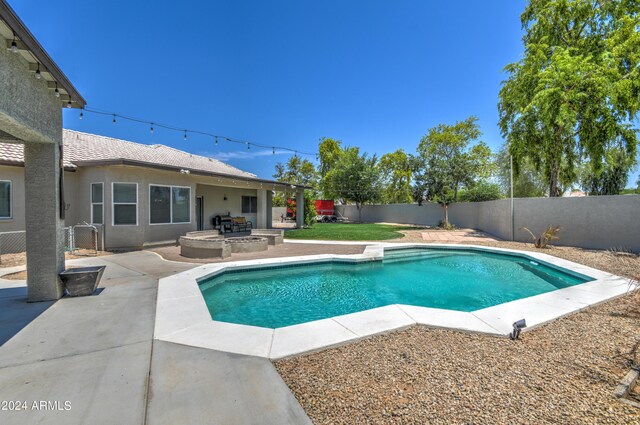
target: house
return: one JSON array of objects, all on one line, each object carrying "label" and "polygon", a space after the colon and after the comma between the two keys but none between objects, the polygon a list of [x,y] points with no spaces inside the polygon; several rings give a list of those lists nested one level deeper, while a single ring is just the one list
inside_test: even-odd
[{"label": "house", "polygon": [[[192,154],[159,144],[148,145],[65,129],[62,136],[63,144],[65,227],[85,222],[96,225],[103,234],[106,249],[128,249],[173,242],[188,231],[213,229],[212,218],[218,215],[244,216],[256,228],[271,228],[272,191],[296,191],[301,201],[303,188],[263,179],[212,158]],[[25,230],[25,197],[23,144],[0,143],[0,232]]]}]

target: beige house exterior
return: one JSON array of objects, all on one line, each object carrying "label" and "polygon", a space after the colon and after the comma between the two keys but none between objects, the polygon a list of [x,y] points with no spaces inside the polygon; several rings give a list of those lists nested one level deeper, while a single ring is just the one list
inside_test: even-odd
[{"label": "beige house exterior", "polygon": [[[298,200],[302,201],[303,186],[297,187],[263,179],[214,159],[192,154],[161,145],[147,145],[64,129],[63,136],[65,219],[65,226],[87,223],[96,225],[103,234],[106,249],[134,249],[160,244],[172,243],[189,231],[213,229],[211,218],[217,215],[243,216],[257,228],[271,228],[272,191],[296,191]],[[0,190],[0,225],[0,232],[25,230],[24,158],[21,145],[0,142],[0,188],[9,188],[9,195]]]}]

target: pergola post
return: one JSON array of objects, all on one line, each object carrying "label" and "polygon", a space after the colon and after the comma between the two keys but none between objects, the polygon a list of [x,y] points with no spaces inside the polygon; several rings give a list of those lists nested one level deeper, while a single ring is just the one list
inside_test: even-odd
[{"label": "pergola post", "polygon": [[301,229],[304,225],[304,194],[302,190],[296,191],[296,227]]},{"label": "pergola post", "polygon": [[257,222],[256,224],[258,229],[264,229],[268,228],[267,215],[268,217],[267,204],[268,204],[267,199],[267,189],[257,189]]},{"label": "pergola post", "polygon": [[25,166],[25,212],[28,302],[55,300],[63,295],[64,289],[59,276],[60,272],[64,270],[64,223],[60,216],[60,186],[59,147],[57,143],[32,143],[26,142],[24,146]]}]

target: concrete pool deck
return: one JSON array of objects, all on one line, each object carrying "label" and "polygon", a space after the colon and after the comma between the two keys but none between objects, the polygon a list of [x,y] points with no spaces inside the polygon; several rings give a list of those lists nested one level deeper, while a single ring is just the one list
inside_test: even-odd
[{"label": "concrete pool deck", "polygon": [[[108,256],[67,261],[68,265],[108,265],[99,288],[103,291],[91,297],[64,298],[56,302],[26,304],[25,282],[0,279],[0,401],[25,401],[28,410],[0,410],[0,423],[4,425],[39,423],[56,424],[103,424],[250,423],[306,424],[310,421],[269,360],[184,346],[153,339],[158,279],[193,268],[195,264],[168,262],[153,253],[143,251]],[[44,410],[33,410],[33,402],[52,402]],[[25,268],[0,269],[2,275]],[[66,401],[70,402],[70,410],[64,410]]]},{"label": "concrete pool deck", "polygon": [[[626,293],[628,289],[628,280],[599,270],[542,253],[467,245],[415,244],[411,243],[369,243],[361,254],[347,255],[328,254],[240,261],[205,265],[160,280],[154,338],[164,341],[275,360],[331,347],[381,333],[404,328],[416,324],[501,336],[506,336],[512,329],[512,322],[525,318],[529,329]],[[594,279],[588,282],[470,312],[465,312],[406,305],[390,305],[373,309],[275,329],[213,321],[197,282],[231,270],[335,261],[348,262],[374,261],[383,259],[385,249],[391,250],[413,247],[426,247],[501,253],[521,256],[553,267],[557,267]],[[312,242],[296,241],[289,244],[306,244]],[[329,244],[347,244],[348,242],[325,242]]]}]

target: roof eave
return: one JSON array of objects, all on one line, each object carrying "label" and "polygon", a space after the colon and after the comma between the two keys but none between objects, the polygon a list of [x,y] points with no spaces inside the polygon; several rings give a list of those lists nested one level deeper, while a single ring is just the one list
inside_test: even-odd
[{"label": "roof eave", "polygon": [[286,186],[293,186],[297,189],[312,189],[312,187],[284,182],[275,181],[273,180],[261,179],[257,177],[239,176],[237,175],[211,172],[183,167],[159,164],[142,161],[118,158],[116,159],[94,160],[90,160],[72,161],[77,167],[101,166],[122,165],[135,166],[170,171],[188,170],[190,174],[205,176],[239,180],[240,181],[253,182],[273,185]]},{"label": "roof eave", "polygon": [[75,107],[83,108],[86,104],[86,102],[66,76],[41,45],[5,0],[0,0],[0,17],[7,25],[33,54],[36,58],[59,84],[68,94]]}]

